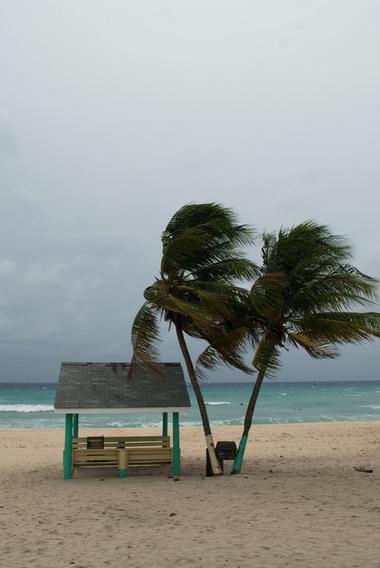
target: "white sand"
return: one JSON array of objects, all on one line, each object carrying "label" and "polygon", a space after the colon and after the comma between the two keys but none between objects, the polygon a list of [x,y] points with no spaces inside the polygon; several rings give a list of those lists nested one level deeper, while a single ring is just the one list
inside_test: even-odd
[{"label": "white sand", "polygon": [[[309,425],[257,426],[249,443],[244,470],[241,475],[218,478],[205,478],[204,444],[200,428],[186,429],[182,432],[182,478],[177,483],[168,478],[168,468],[132,470],[129,479],[117,479],[113,470],[80,471],[74,480],[62,482],[62,452],[63,432],[58,430],[0,430],[1,482],[0,511],[0,566],[6,568],[89,568],[125,566],[131,568],[180,567],[187,566],[211,568],[225,566],[237,568],[316,567],[380,567],[380,423],[334,423]],[[238,439],[239,427],[215,428],[215,439]],[[359,473],[352,466],[362,464],[373,466],[373,474]],[[128,432],[107,430],[107,434]]]}]

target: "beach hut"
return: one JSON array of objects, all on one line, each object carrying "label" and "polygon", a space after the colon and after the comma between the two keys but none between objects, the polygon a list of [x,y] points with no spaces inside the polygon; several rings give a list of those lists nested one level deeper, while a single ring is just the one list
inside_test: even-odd
[{"label": "beach hut", "polygon": [[[137,368],[132,378],[128,378],[130,363],[64,362],[61,366],[54,407],[56,413],[65,414],[64,471],[64,480],[71,479],[74,467],[116,467],[120,477],[126,477],[129,466],[156,465],[167,463],[171,465],[173,476],[178,477],[180,473],[180,436],[179,413],[188,410],[191,405],[180,363],[160,363],[160,375],[145,368]],[[80,438],[79,433],[79,418],[81,414],[146,413],[149,412],[162,413],[162,436],[92,437]],[[168,414],[172,412],[172,444],[168,431]]]}]

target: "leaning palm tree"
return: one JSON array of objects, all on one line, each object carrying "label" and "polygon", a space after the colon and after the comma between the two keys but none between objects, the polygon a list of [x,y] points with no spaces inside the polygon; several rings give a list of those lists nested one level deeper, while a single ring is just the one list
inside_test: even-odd
[{"label": "leaning palm tree", "polygon": [[237,280],[252,279],[257,272],[255,265],[244,257],[240,247],[250,244],[253,238],[252,230],[245,225],[238,224],[233,211],[214,203],[184,205],[171,219],[162,235],[163,250],[159,276],[144,292],[145,302],[137,314],[132,327],[133,358],[131,368],[132,375],[136,364],[147,366],[157,372],[159,329],[159,317],[175,328],[178,341],[199,408],[213,473],[222,474],[216,455],[206,407],[199,384],[198,378],[187,346],[185,335],[205,340],[209,343],[219,343],[214,348],[220,360],[227,364],[247,372],[252,372],[244,363],[239,351],[215,338],[226,334],[232,311],[243,302],[248,292],[235,284]]},{"label": "leaning palm tree", "polygon": [[340,344],[357,343],[380,336],[380,314],[372,312],[350,311],[365,306],[376,298],[377,281],[362,273],[350,264],[352,249],[343,237],[333,235],[327,227],[309,221],[289,229],[281,229],[278,234],[270,233],[263,234],[262,265],[259,275],[253,284],[246,307],[245,321],[241,320],[247,334],[261,335],[254,357],[253,366],[258,373],[244,419],[244,427],[232,473],[240,472],[253,415],[264,377],[275,372],[279,366],[280,351],[291,346],[304,349],[310,356],[319,359],[338,356],[336,349]]}]

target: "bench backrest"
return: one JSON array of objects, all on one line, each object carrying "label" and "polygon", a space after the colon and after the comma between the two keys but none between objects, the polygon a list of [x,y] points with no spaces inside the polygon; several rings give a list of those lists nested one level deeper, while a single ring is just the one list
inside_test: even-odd
[{"label": "bench backrest", "polygon": [[[127,436],[125,437],[104,437],[104,449],[116,449],[120,447],[130,448],[131,447],[151,447],[170,448],[170,436]],[[73,438],[72,443],[73,450],[78,450],[87,449],[87,438],[82,437],[80,438]]]}]

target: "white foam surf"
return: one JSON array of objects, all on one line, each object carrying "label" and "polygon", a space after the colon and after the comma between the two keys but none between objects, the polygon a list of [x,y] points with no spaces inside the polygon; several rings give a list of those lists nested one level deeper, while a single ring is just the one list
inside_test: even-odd
[{"label": "white foam surf", "polygon": [[0,405],[0,412],[17,412],[24,413],[41,412],[45,412],[54,410],[54,406],[52,405],[38,404],[34,405],[30,404],[6,404],[4,405]]},{"label": "white foam surf", "polygon": [[228,405],[232,404],[230,402],[226,402],[220,401],[222,402],[216,401],[212,401],[204,403],[208,406],[215,406]]}]

